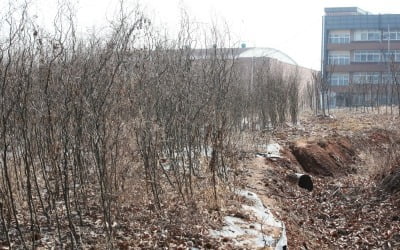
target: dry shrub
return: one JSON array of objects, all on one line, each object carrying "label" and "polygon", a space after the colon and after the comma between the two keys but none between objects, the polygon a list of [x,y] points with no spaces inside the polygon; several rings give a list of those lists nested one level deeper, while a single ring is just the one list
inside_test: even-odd
[{"label": "dry shrub", "polygon": [[398,207],[396,209],[400,208],[400,158],[399,145],[395,144],[392,144],[386,156],[386,160],[380,165],[384,165],[382,167],[376,176],[376,181],[379,192],[383,195],[380,197],[388,198],[391,204]]},{"label": "dry shrub", "polygon": [[392,194],[397,194],[400,190],[400,154],[399,149],[400,149],[399,145],[392,143],[389,147],[385,158],[376,174],[376,177],[380,187],[382,189],[386,192]]}]

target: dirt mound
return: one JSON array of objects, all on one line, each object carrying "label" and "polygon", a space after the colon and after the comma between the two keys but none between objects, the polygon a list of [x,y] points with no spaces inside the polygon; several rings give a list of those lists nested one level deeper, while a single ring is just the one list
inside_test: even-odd
[{"label": "dirt mound", "polygon": [[357,159],[355,150],[349,140],[344,137],[332,137],[315,141],[303,140],[296,141],[290,145],[290,149],[303,169],[305,171],[312,174],[322,176],[338,176],[354,172],[352,166]]}]

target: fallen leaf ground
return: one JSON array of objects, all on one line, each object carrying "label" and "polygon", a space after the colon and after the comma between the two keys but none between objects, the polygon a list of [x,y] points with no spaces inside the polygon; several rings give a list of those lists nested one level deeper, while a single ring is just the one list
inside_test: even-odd
[{"label": "fallen leaf ground", "polygon": [[349,139],[357,154],[357,160],[350,166],[344,167],[353,169],[355,173],[348,173],[332,176],[313,176],[314,189],[311,193],[288,182],[285,177],[289,173],[303,171],[287,154],[285,160],[258,159],[251,156],[252,151],[248,151],[249,157],[244,165],[246,178],[244,185],[252,191],[257,192],[266,205],[271,208],[273,213],[286,224],[288,239],[288,247],[292,249],[400,249],[400,193],[392,194],[382,191],[380,187],[381,180],[380,176],[388,169],[389,150],[396,144],[398,119],[392,116],[383,114],[352,112],[345,110],[335,112],[335,118],[318,117],[307,115],[301,119],[301,126],[281,128],[272,132],[272,136],[258,140],[260,144],[268,140],[280,143],[284,147],[284,151],[290,151],[289,145],[295,141],[302,140],[318,140],[331,137],[344,137]]}]

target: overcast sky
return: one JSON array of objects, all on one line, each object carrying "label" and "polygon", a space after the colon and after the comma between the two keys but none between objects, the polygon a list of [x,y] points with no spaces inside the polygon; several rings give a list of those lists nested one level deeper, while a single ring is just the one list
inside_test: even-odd
[{"label": "overcast sky", "polygon": [[[178,29],[180,8],[184,7],[192,19],[202,23],[208,23],[215,17],[222,18],[229,24],[233,37],[245,43],[249,47],[271,47],[282,51],[294,59],[299,65],[315,69],[320,69],[321,25],[325,7],[355,6],[375,14],[382,13],[400,13],[400,0],[140,0],[141,5],[145,7],[147,12],[154,19],[157,24],[161,24],[172,31]],[[92,27],[104,23],[105,15],[110,17],[118,4],[118,0],[76,0],[78,8],[77,18],[82,27]],[[43,18],[55,4],[56,0],[36,0],[35,10],[38,12],[39,20],[44,20]],[[128,3],[134,3],[135,1],[124,0]]]}]

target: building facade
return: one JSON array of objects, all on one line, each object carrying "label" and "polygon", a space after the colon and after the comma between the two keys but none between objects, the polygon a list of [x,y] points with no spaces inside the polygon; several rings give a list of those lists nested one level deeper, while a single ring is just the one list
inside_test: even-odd
[{"label": "building facade", "polygon": [[301,109],[308,108],[310,100],[307,95],[307,86],[313,81],[312,76],[315,70],[298,65],[292,58],[282,51],[272,48],[266,48],[255,47],[251,48],[244,48],[237,56],[238,63],[242,69],[241,80],[244,82],[249,82],[252,84],[254,78],[256,78],[256,72],[267,64],[271,71],[282,71],[284,77],[286,78],[292,74],[297,73],[298,77],[297,82],[298,82],[299,98],[299,106]]},{"label": "building facade", "polygon": [[[225,51],[226,53],[235,57],[237,65],[240,69],[240,80],[243,82],[251,85],[255,77],[256,71],[261,67],[266,65],[273,68],[279,68],[283,71],[284,75],[289,75],[297,71],[299,77],[298,81],[299,87],[299,103],[302,108],[308,105],[309,99],[306,95],[306,87],[313,81],[312,76],[315,70],[300,66],[287,54],[275,48],[257,47],[246,47],[244,43],[240,48],[231,48],[219,49],[220,52]],[[203,49],[197,49],[192,52],[195,59],[203,59],[209,57],[209,50]]]},{"label": "building facade", "polygon": [[321,55],[322,61],[321,70],[324,81],[327,86],[327,99],[330,107],[366,105],[388,105],[398,103],[399,99],[395,91],[400,60],[400,14],[372,14],[356,7],[337,7],[335,8],[325,8],[325,14],[322,21],[322,48]]}]

